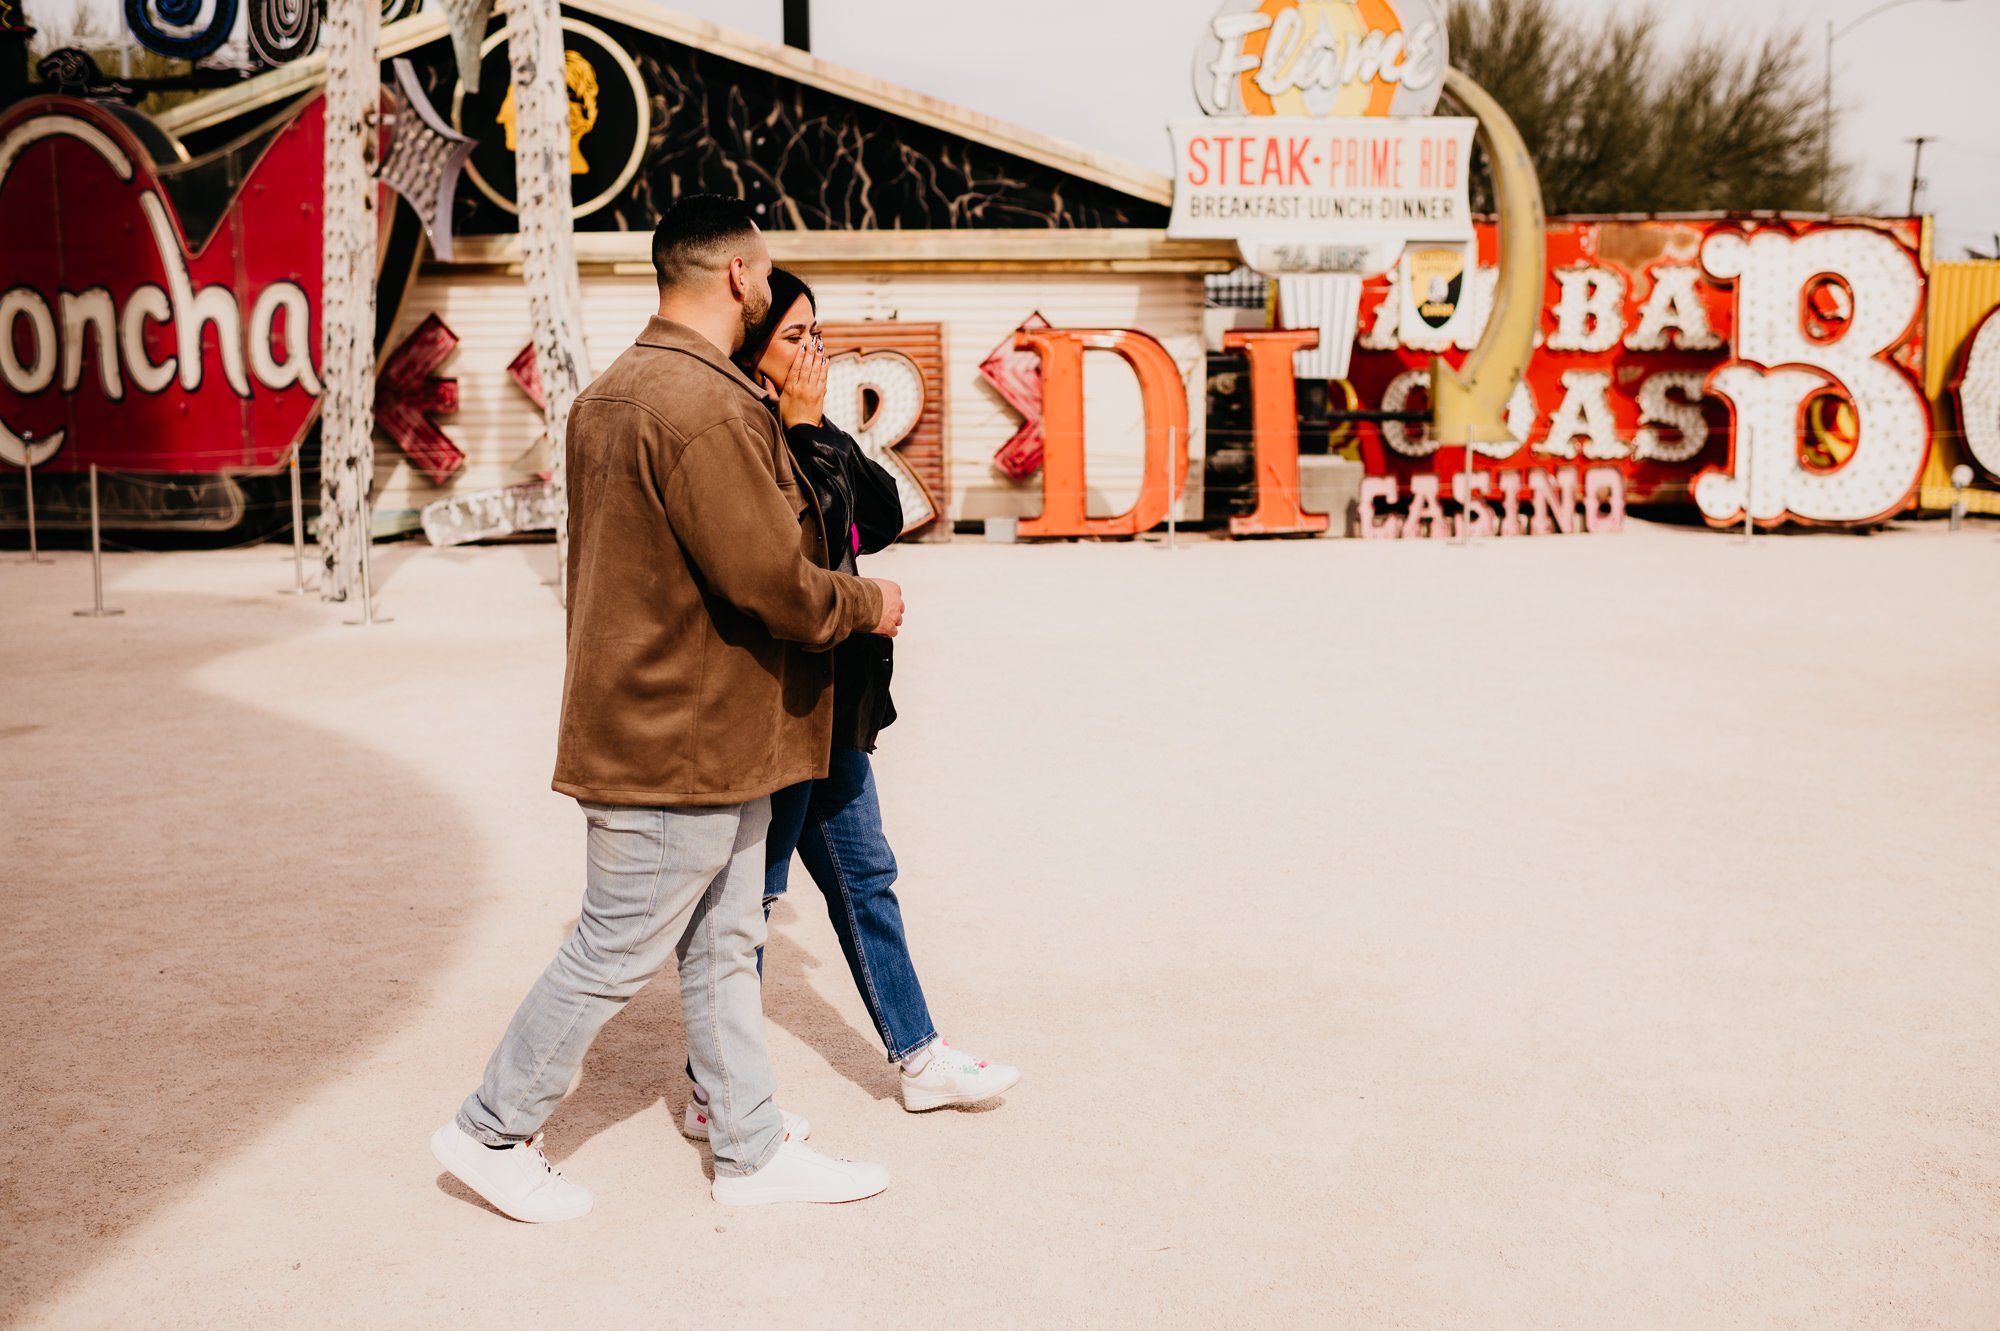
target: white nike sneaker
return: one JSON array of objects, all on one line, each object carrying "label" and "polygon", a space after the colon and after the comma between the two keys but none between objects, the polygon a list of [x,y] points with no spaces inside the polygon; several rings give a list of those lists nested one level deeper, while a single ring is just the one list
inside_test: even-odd
[{"label": "white nike sneaker", "polygon": [[453,1120],[440,1127],[430,1140],[434,1157],[448,1172],[504,1214],[522,1222],[543,1223],[579,1218],[592,1210],[593,1194],[560,1173],[543,1154],[540,1134],[506,1149],[491,1149],[466,1133]]},{"label": "white nike sneaker", "polygon": [[716,1202],[732,1205],[758,1205],[782,1202],[843,1203],[877,1195],[889,1185],[888,1173],[882,1166],[822,1155],[794,1137],[787,1137],[763,1168],[749,1176],[716,1176],[710,1193]]},{"label": "white nike sneaker", "polygon": [[1019,1081],[1020,1073],[1017,1067],[980,1060],[953,1048],[940,1038],[932,1048],[931,1056],[916,1073],[904,1071],[901,1077],[901,1095],[904,1108],[910,1112],[923,1112],[942,1107],[969,1105],[990,1099],[1009,1090]]},{"label": "white nike sneaker", "polygon": [[[710,1141],[709,1108],[691,1097],[684,1111],[681,1126],[682,1134],[690,1140],[699,1141]],[[806,1118],[781,1108],[784,1129],[795,1140],[803,1141],[809,1138],[812,1127]]]}]

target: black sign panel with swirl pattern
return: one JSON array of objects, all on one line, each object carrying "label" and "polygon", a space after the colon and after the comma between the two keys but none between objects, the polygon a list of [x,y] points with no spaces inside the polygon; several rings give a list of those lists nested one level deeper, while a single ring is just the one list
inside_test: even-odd
[{"label": "black sign panel with swirl pattern", "polygon": [[[133,36],[150,51],[176,59],[199,62],[214,56],[228,39],[235,24],[239,0],[124,0],[125,21]],[[242,0],[246,8],[249,55],[261,67],[277,67],[312,54],[318,50],[326,0]],[[384,23],[409,17],[420,11],[424,0],[380,0]]]},{"label": "black sign panel with swirl pattern", "polygon": [[180,0],[125,0],[124,11],[127,24],[134,36],[150,50],[168,57],[196,61],[213,54],[227,39],[236,21],[237,0]]},{"label": "black sign panel with swirl pattern", "polygon": [[323,0],[249,0],[248,20],[249,40],[252,54],[263,63],[274,66],[287,63],[315,50],[319,40]]}]

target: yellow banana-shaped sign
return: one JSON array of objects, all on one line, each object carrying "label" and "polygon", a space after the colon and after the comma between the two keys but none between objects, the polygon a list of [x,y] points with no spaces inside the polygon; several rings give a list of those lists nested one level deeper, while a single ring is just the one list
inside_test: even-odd
[{"label": "yellow banana-shaped sign", "polygon": [[1518,129],[1497,101],[1464,73],[1453,67],[1446,72],[1444,92],[1478,120],[1478,132],[1494,175],[1499,241],[1499,272],[1492,312],[1481,337],[1458,371],[1434,357],[1432,364],[1433,437],[1442,444],[1504,443],[1513,439],[1505,420],[1507,402],[1527,368],[1539,324],[1546,274],[1544,214],[1537,173]]}]

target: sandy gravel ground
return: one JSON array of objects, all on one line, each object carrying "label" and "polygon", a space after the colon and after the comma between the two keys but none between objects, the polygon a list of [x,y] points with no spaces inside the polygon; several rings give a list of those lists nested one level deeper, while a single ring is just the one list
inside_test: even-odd
[{"label": "sandy gravel ground", "polygon": [[581,884],[581,817],[547,788],[561,660],[548,548],[380,552],[389,627],[344,628],[341,609],[272,595],[291,575],[274,549],[112,559],[113,622],[73,619],[89,588],[80,555],[37,569],[0,558],[0,1050],[0,1322],[36,1327],[1218,1326],[1653,1328],[2000,1327],[2000,543],[1993,529],[1759,540],[1637,526],[1623,535],[1451,549],[1357,544],[902,548],[875,561],[912,602],[880,777],[919,965],[947,1035],[1025,1068],[1022,1085],[992,1111],[908,1117],[810,889],[776,917],[767,1007],[782,1099],[814,1120],[817,1146],[889,1164],[889,1193],[853,1207],[725,1210],[707,1200],[704,1155],[677,1135],[682,1035],[672,986],[655,986],[608,1028],[548,1132],[553,1154],[600,1198],[587,1220],[539,1229],[502,1220],[441,1176],[426,1148],[572,918]]}]

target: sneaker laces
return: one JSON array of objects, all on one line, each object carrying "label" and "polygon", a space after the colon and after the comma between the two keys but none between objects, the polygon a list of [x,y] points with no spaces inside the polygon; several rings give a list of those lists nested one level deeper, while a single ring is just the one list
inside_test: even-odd
[{"label": "sneaker laces", "polygon": [[548,1175],[559,1178],[564,1177],[561,1173],[547,1157],[543,1148],[544,1133],[538,1132],[521,1143],[542,1166]]},{"label": "sneaker laces", "polygon": [[794,1138],[788,1132],[784,1140],[795,1152],[813,1160],[844,1164],[851,1164],[855,1162],[845,1157],[835,1156],[818,1150]]},{"label": "sneaker laces", "polygon": [[949,1061],[948,1065],[958,1070],[970,1072],[985,1069],[988,1065],[986,1061],[977,1059],[967,1053],[951,1047],[946,1040],[940,1038],[938,1042],[938,1050],[934,1051],[933,1058],[948,1056]]}]

